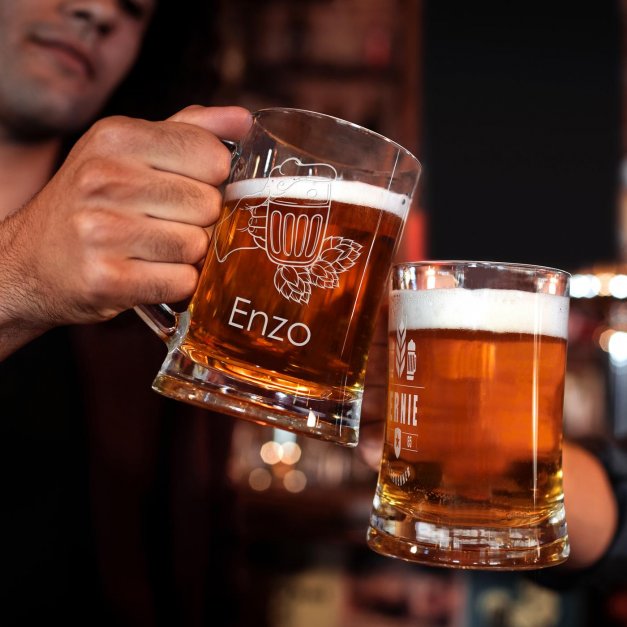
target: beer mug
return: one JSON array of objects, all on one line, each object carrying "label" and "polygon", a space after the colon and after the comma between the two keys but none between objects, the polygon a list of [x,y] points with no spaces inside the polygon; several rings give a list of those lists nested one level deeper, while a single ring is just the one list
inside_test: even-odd
[{"label": "beer mug", "polygon": [[298,432],[348,446],[357,445],[366,359],[380,302],[420,173],[420,163],[405,148],[376,133],[327,115],[295,109],[273,108],[254,112],[252,129],[236,147],[231,176],[225,187],[223,211],[216,225],[196,291],[185,313],[174,313],[167,305],[139,307],[138,312],[168,344],[168,355],[153,383],[153,389],[169,397],[275,427]]},{"label": "beer mug", "polygon": [[569,275],[563,271],[536,266],[493,262],[435,261],[394,265],[389,305],[389,343],[388,394],[384,448],[367,537],[368,545],[379,553],[421,563],[460,568],[503,569],[532,569],[558,564],[567,558],[569,549],[563,500],[561,455],[563,406],[569,302]]}]

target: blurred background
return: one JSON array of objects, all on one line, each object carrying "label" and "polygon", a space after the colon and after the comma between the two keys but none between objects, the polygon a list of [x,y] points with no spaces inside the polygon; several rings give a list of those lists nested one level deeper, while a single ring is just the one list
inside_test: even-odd
[{"label": "blurred background", "polygon": [[[219,46],[211,65],[218,78],[218,90],[210,97],[213,104],[241,104],[253,110],[274,105],[312,109],[342,117],[375,130],[403,144],[420,158],[424,167],[420,196],[413,209],[398,259],[438,258],[499,260],[543,264],[565,269],[574,274],[565,416],[565,434],[579,438],[615,437],[627,442],[627,3],[617,0],[583,3],[469,3],[428,0],[224,0],[220,1]],[[237,420],[229,463],[229,476],[237,490],[244,603],[238,608],[240,624],[275,627],[448,625],[471,626],[627,625],[627,590],[557,592],[537,585],[526,576],[439,571],[374,556],[365,546],[365,533],[377,474],[366,461],[378,459],[378,444],[348,450]]]}]

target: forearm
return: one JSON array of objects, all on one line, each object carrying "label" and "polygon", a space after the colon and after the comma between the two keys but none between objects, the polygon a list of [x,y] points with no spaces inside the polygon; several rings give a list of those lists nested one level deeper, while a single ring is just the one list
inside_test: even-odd
[{"label": "forearm", "polygon": [[617,503],[612,486],[603,466],[596,457],[578,445],[566,441],[563,452],[564,486],[566,513],[571,552],[567,567],[581,569],[592,565],[602,557],[609,547],[616,532],[618,517]]},{"label": "forearm", "polygon": [[26,313],[26,308],[22,307],[29,288],[29,280],[26,270],[21,266],[18,253],[20,246],[18,234],[20,216],[13,215],[0,222],[0,362],[19,348],[40,335],[48,328],[44,322],[34,320],[32,316]]}]

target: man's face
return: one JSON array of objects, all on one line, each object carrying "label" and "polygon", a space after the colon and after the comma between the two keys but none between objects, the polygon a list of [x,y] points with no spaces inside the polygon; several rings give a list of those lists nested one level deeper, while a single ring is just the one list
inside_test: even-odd
[{"label": "man's face", "polygon": [[26,137],[53,136],[81,128],[95,116],[134,63],[157,0],[0,0],[0,137],[4,132]]}]

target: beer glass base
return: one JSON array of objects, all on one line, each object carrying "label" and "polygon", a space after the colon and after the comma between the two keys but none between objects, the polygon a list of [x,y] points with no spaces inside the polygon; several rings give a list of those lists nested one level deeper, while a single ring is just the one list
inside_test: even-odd
[{"label": "beer glass base", "polygon": [[283,429],[348,447],[354,447],[358,444],[361,397],[340,401],[287,394],[283,391],[237,379],[218,369],[196,363],[180,350],[173,350],[153,382],[152,388],[161,394],[174,399],[267,426]]},{"label": "beer glass base", "polygon": [[494,570],[532,570],[560,564],[568,558],[569,548],[563,505],[549,519],[538,525],[512,528],[496,527],[463,526],[453,527],[420,520],[390,504],[374,508],[366,538],[369,547],[380,554],[422,564],[461,569]]}]

